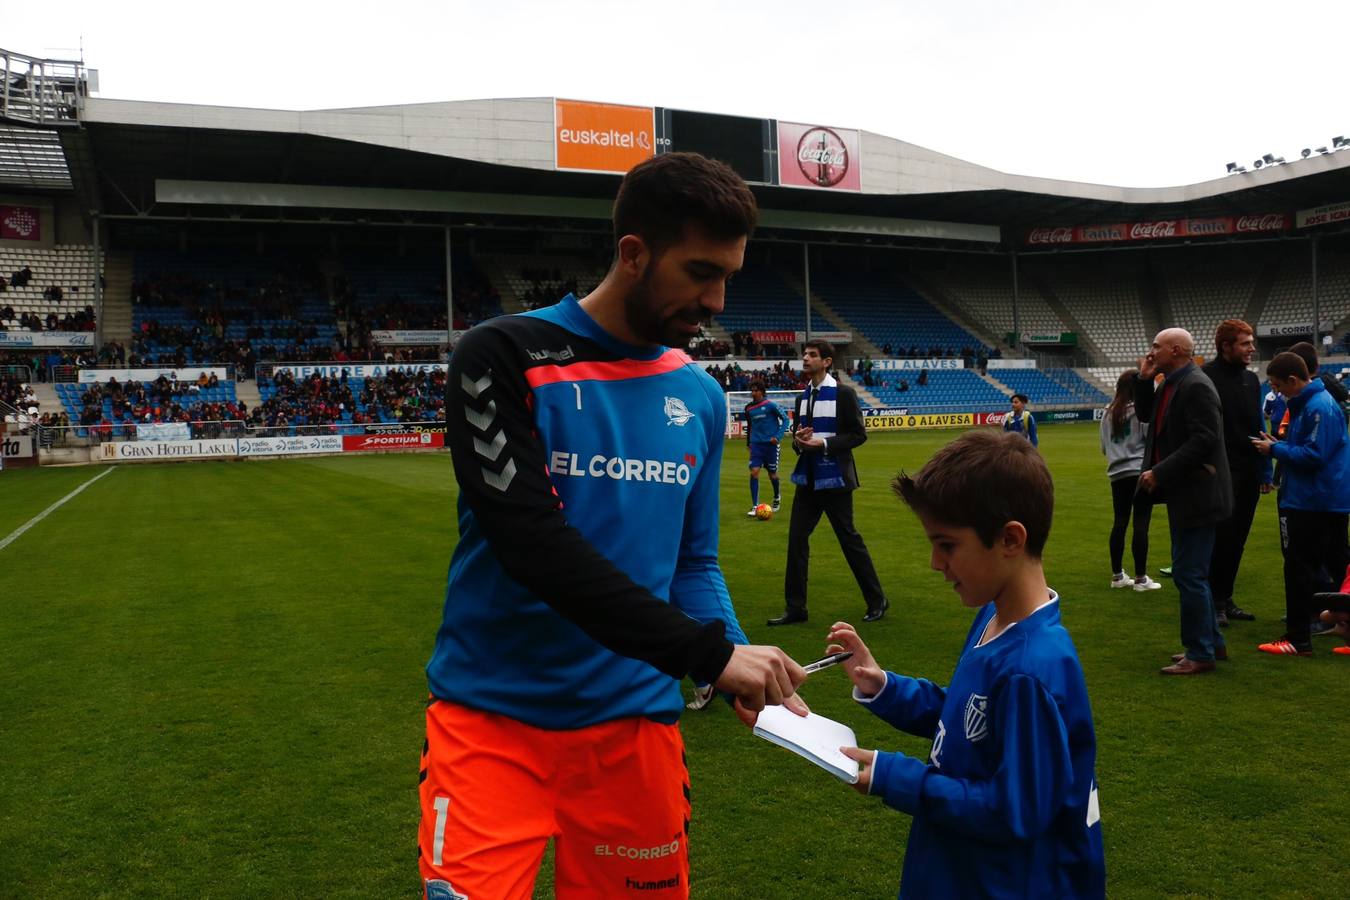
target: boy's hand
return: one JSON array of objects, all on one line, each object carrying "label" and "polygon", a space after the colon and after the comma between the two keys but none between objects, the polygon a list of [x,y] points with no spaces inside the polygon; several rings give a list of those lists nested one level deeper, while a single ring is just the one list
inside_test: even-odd
[{"label": "boy's hand", "polygon": [[875,760],[876,751],[870,750],[865,750],[855,747],[841,747],[839,751],[849,758],[861,763],[858,780],[853,786],[858,792],[865,795],[869,794],[872,776],[872,767]]},{"label": "boy's hand", "polygon": [[881,692],[886,683],[886,674],[877,664],[870,651],[853,626],[844,622],[835,622],[827,635],[827,654],[850,650],[854,655],[840,664],[863,696],[871,697]]}]

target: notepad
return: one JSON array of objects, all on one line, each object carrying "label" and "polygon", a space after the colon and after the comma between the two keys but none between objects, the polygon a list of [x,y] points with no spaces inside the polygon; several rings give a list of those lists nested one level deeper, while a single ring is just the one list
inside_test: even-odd
[{"label": "notepad", "polygon": [[754,734],[798,754],[849,784],[856,784],[859,776],[859,763],[840,753],[839,748],[856,746],[856,738],[852,729],[846,725],[814,713],[801,717],[781,706],[767,706],[759,714],[754,730]]}]

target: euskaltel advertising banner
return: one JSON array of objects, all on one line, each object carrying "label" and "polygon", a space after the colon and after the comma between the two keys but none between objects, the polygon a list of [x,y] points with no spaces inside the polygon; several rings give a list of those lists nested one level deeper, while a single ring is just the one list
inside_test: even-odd
[{"label": "euskaltel advertising banner", "polygon": [[1068,226],[1048,226],[1033,228],[1026,234],[1025,243],[1032,245],[1054,245],[1149,240],[1160,240],[1270,232],[1286,230],[1293,224],[1289,215],[1280,213],[1266,213],[1249,215],[1170,219],[1138,222]]}]

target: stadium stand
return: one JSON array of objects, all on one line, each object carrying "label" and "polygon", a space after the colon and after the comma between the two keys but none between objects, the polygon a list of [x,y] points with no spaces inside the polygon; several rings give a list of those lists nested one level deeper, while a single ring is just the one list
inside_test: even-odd
[{"label": "stadium stand", "polygon": [[[1149,340],[1142,310],[1140,255],[1094,253],[1057,257],[1030,257],[1022,264],[1029,290],[1020,291],[1020,298],[1046,291],[1063,306],[1072,321],[1056,316],[1064,330],[1079,332],[1110,362],[1137,359],[1140,346],[1147,346]],[[1042,293],[1035,300],[1050,306],[1050,300]],[[1036,333],[1024,320],[1023,331]]]},{"label": "stadium stand", "polygon": [[1031,402],[1040,406],[1057,405],[1099,405],[1108,402],[1109,398],[1098,389],[1085,381],[1070,369],[1054,368],[1045,370],[1031,369],[998,369],[990,371],[990,377],[1008,388],[1011,392],[1025,394]]},{"label": "stadium stand", "polygon": [[[730,333],[747,333],[755,331],[803,331],[806,323],[805,301],[801,293],[791,288],[769,267],[747,261],[745,267],[728,285],[725,310],[715,318],[716,323]],[[811,330],[817,332],[835,331],[835,327],[816,310],[811,313]]]},{"label": "stadium stand", "polygon": [[258,380],[261,401],[248,420],[250,426],[274,435],[305,433],[360,433],[365,424],[445,421],[445,371],[411,374],[394,371],[383,377],[326,378],[316,374],[298,381],[288,372]]},{"label": "stadium stand", "polygon": [[[973,254],[946,256],[934,254],[921,254],[912,259],[911,269],[940,294],[939,298],[952,306],[954,311],[972,322],[975,326],[1000,339],[1013,331],[1013,295],[1010,266],[1005,256],[987,257]],[[1019,284],[1019,322],[1021,331],[1027,333],[1058,333],[1066,330],[1064,324],[1039,293],[1023,282]]]},{"label": "stadium stand", "polygon": [[[1269,245],[1253,245],[1249,247],[1210,246],[1190,247],[1180,251],[1158,250],[1147,254],[1170,310],[1168,323],[1190,330],[1204,349],[1209,349],[1209,340],[1219,323],[1230,318],[1246,318],[1253,307],[1265,305],[1278,264],[1278,256]],[[1148,335],[1140,347],[1146,347],[1154,336]],[[1117,360],[1127,363],[1134,360],[1127,356]]]},{"label": "stadium stand", "polygon": [[[1276,325],[1312,321],[1312,275],[1307,252],[1284,252],[1280,258],[1278,273],[1272,286],[1269,298],[1256,325]],[[1318,288],[1320,317],[1335,326],[1350,315],[1350,241],[1328,242],[1320,247],[1318,262]]]},{"label": "stadium stand", "polygon": [[[910,370],[898,371],[874,371],[871,376],[873,384],[866,389],[885,407],[906,408],[914,412],[959,410],[965,412],[992,412],[1004,410],[1008,405],[1007,396],[996,387],[983,379],[973,369],[929,370],[926,385],[918,385],[918,372]],[[902,381],[908,385],[908,389],[901,390]]]},{"label": "stadium stand", "polygon": [[233,382],[202,379],[182,382],[162,376],[149,384],[133,381],[96,383],[92,385],[61,383],[54,386],[69,421],[79,426],[77,437],[133,436],[137,424],[188,423],[193,437],[215,437],[225,432],[223,422],[241,422],[247,410],[239,405]]},{"label": "stadium stand", "polygon": [[0,248],[0,328],[38,330],[93,331],[96,326],[93,310],[94,262],[90,248],[82,245],[59,245],[50,249],[26,249]]},{"label": "stadium stand", "polygon": [[966,356],[972,358],[988,350],[981,340],[950,320],[910,287],[891,275],[863,274],[840,271],[825,271],[813,278],[812,291],[824,299],[835,312],[862,333],[888,357],[910,357],[921,358]]}]

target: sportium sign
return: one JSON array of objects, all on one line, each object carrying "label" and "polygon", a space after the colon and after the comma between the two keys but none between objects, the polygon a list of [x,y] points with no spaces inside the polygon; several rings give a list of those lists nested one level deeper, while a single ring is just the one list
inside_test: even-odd
[{"label": "sportium sign", "polygon": [[649,107],[636,107],[558,99],[555,103],[555,139],[556,167],[561,170],[604,172],[623,174],[639,163],[654,155],[654,110]]},{"label": "sportium sign", "polygon": [[859,191],[861,187],[860,174],[860,146],[859,131],[779,121],[778,125],[779,179],[781,185],[825,189]]}]

